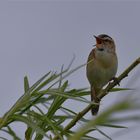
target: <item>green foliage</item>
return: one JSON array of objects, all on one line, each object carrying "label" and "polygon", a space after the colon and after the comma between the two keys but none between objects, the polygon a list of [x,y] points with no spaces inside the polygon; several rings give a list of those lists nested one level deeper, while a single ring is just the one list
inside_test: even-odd
[{"label": "green foliage", "polygon": [[[20,140],[17,133],[12,129],[11,125],[17,121],[26,124],[27,128],[24,133],[25,133],[25,140],[33,140],[31,139],[40,140],[44,138],[52,140],[59,139],[63,140],[65,136],[65,138],[69,140],[97,140],[94,135],[90,136],[90,132],[99,131],[100,135],[105,137],[108,139],[112,139],[108,135],[99,129],[99,127],[117,128],[122,129],[126,128],[126,126],[118,125],[119,122],[125,122],[126,120],[133,121],[139,121],[140,117],[134,115],[130,117],[130,116],[125,117],[125,121],[122,115],[122,118],[114,118],[114,114],[127,111],[131,111],[139,108],[130,101],[125,100],[113,106],[102,113],[95,118],[95,117],[90,120],[86,119],[85,116],[81,116],[80,117],[81,113],[82,112],[78,113],[74,111],[76,110],[67,108],[64,104],[67,100],[71,100],[85,103],[85,105],[96,105],[96,104],[87,100],[86,98],[91,93],[86,89],[69,89],[69,84],[67,80],[65,80],[68,76],[77,70],[85,65],[85,64],[74,69],[70,70],[70,66],[66,69],[63,70],[63,66],[60,73],[55,73],[49,72],[43,76],[36,82],[30,87],[29,81],[27,75],[24,79],[24,90],[25,92],[4,116],[0,118],[0,130],[6,133],[16,140]],[[77,122],[82,122],[80,123],[85,124],[75,132],[75,128],[74,130],[72,126],[76,125],[75,118],[77,117]],[[124,88],[114,88],[110,91],[114,92],[126,90],[131,90]],[[1,137],[1,139],[7,139],[2,137]],[[137,117],[137,119],[133,120]]]}]

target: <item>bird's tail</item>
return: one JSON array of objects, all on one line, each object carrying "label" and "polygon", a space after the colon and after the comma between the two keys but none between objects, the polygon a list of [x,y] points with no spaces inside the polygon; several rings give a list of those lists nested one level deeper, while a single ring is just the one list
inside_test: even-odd
[{"label": "bird's tail", "polygon": [[91,109],[92,116],[93,115],[97,115],[97,114],[99,110],[100,102],[98,98],[97,99],[97,94],[94,88],[91,88],[91,101],[95,101],[95,103],[99,103]]}]

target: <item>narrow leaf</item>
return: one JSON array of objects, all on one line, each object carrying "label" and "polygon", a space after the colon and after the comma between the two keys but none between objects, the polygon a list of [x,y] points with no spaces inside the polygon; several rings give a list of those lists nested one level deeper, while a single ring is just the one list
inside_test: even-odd
[{"label": "narrow leaf", "polygon": [[26,75],[24,78],[24,90],[26,93],[29,89],[29,85],[28,78]]}]

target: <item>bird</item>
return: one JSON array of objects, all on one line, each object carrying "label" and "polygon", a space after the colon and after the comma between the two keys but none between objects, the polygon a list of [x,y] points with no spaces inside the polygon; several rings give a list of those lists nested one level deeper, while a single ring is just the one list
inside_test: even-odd
[{"label": "bird", "polygon": [[116,47],[115,42],[111,37],[106,34],[101,34],[97,36],[94,35],[94,36],[96,40],[95,48],[92,49],[88,57],[87,63],[86,66],[86,75],[90,85],[91,95],[91,101],[93,101],[98,104],[92,108],[91,111],[92,115],[97,115],[98,111],[99,111],[100,99],[98,99],[98,95],[100,91],[101,90],[102,90],[104,86],[112,80],[115,79],[116,71],[117,73],[118,64],[118,60],[116,52]]}]

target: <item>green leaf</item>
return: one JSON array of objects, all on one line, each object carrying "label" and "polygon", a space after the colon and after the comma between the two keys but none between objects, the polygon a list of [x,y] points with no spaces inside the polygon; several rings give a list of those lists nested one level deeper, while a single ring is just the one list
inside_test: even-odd
[{"label": "green leaf", "polygon": [[[53,74],[47,79],[43,82],[36,88],[35,92],[38,91],[48,84],[53,81],[57,78],[60,77],[55,73]],[[50,74],[49,72],[48,75]]]},{"label": "green leaf", "polygon": [[65,101],[67,99],[71,99],[76,100],[82,102],[84,102],[90,104],[96,104],[98,103],[94,103],[90,101],[89,101],[84,98],[78,96],[73,93],[69,94],[71,93],[67,94],[66,93],[68,92],[62,92],[64,91],[60,92],[62,91],[50,90],[43,90],[45,91],[41,91],[38,93],[42,95],[43,93],[44,95],[47,94],[51,95],[58,96],[65,98]]},{"label": "green leaf", "polygon": [[12,129],[10,126],[7,126],[7,128],[9,132],[9,133],[13,138],[15,140],[20,140],[20,139]]},{"label": "green leaf", "polygon": [[110,90],[110,92],[114,92],[123,91],[129,90],[133,90],[134,89],[126,88],[114,88]]},{"label": "green leaf", "polygon": [[102,126],[114,128],[127,128],[129,127],[119,125],[107,124],[102,124],[98,126]]},{"label": "green leaf", "polygon": [[26,131],[25,132],[25,136],[26,140],[31,140],[32,138],[31,139],[32,135],[32,131],[33,132],[31,127],[28,127]]},{"label": "green leaf", "polygon": [[60,126],[56,126],[49,118],[45,116],[44,119],[44,123],[48,123],[46,124],[51,127],[54,132],[55,135],[58,135],[62,140],[62,137],[58,131],[59,130],[58,127]]},{"label": "green leaf", "polygon": [[96,127],[96,130],[105,137],[110,140],[112,140],[112,138],[110,137],[102,131]]},{"label": "green leaf", "polygon": [[77,115],[77,113],[72,110],[69,109],[61,106],[61,108],[59,108],[69,113],[71,113],[67,115],[74,114],[72,115]]},{"label": "green leaf", "polygon": [[45,131],[34,122],[28,118],[24,116],[14,115],[13,114],[13,118],[14,120],[22,122],[26,124],[30,127],[31,127],[33,131],[35,131],[40,134],[45,136],[46,138],[50,138],[48,137],[50,136],[46,135]]},{"label": "green leaf", "polygon": [[50,72],[49,72],[43,76],[36,82],[31,86],[27,92],[30,93],[34,90],[37,89],[37,88],[44,79],[49,76]]},{"label": "green leaf", "polygon": [[64,92],[68,86],[68,81],[65,81],[63,85],[60,87],[59,88],[61,92]]},{"label": "green leaf", "polygon": [[24,89],[25,93],[29,90],[29,86],[28,77],[26,75],[24,78]]},{"label": "green leaf", "polygon": [[[14,140],[21,140],[17,135],[12,129],[10,126],[5,127],[8,129],[1,129],[1,131],[2,131],[13,137]],[[0,137],[1,139],[8,140],[6,138],[2,137]]]}]

